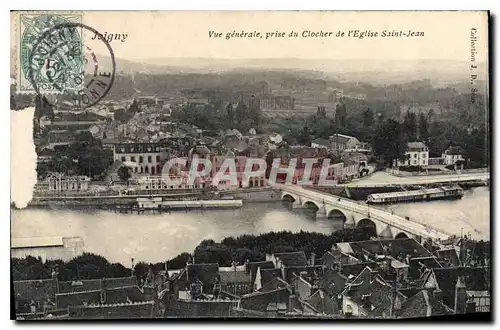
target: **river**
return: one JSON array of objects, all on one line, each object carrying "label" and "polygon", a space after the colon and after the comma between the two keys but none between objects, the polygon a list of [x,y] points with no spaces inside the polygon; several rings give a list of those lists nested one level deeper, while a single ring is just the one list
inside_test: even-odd
[{"label": "river", "polygon": [[[341,225],[329,219],[315,220],[300,212],[284,208],[280,203],[247,203],[241,209],[174,212],[167,214],[121,214],[110,211],[29,209],[21,210],[12,210],[11,221],[12,238],[43,236],[79,236],[83,238],[86,251],[102,255],[111,262],[119,262],[129,267],[131,257],[141,261],[158,262],[167,260],[182,252],[192,252],[203,238],[219,241],[225,237],[285,230],[296,232],[301,230],[319,232],[328,234]],[[489,240],[490,229],[490,192],[486,186],[467,190],[463,199],[452,201],[437,201],[408,204],[399,204],[390,206],[396,214],[410,218],[459,235],[462,227],[464,233],[470,232],[474,238]]]}]

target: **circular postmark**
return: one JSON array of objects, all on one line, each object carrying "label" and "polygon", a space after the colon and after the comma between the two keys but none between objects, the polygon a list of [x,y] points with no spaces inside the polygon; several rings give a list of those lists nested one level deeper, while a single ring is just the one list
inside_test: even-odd
[{"label": "circular postmark", "polygon": [[[93,106],[107,95],[113,84],[115,76],[116,66],[114,53],[109,43],[100,32],[86,25],[79,23],[64,22],[56,25],[43,32],[33,45],[32,50],[29,54],[26,72],[35,92],[40,95],[47,91],[57,92],[62,100],[73,104],[76,109],[83,109]],[[107,50],[108,55],[101,55],[92,49]],[[85,32],[90,32],[91,38],[84,38]]]}]

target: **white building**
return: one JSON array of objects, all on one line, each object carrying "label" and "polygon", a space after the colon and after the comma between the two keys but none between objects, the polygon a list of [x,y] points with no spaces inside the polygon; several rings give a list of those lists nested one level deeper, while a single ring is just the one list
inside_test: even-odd
[{"label": "white building", "polygon": [[422,142],[408,142],[404,160],[394,160],[393,164],[397,164],[397,166],[418,166],[427,167],[429,164],[429,151],[427,146]]},{"label": "white building", "polygon": [[464,161],[463,154],[463,152],[461,148],[456,146],[449,146],[442,154],[442,158],[445,165],[453,165],[458,161]]},{"label": "white building", "polygon": [[137,182],[141,190],[147,190],[151,191],[162,190],[189,189],[200,189],[207,188],[211,182],[210,178],[205,178],[197,177],[193,183],[188,182],[188,177],[186,176],[171,177],[163,176],[142,176]]},{"label": "white building", "polygon": [[89,186],[90,178],[86,176],[67,176],[62,173],[52,173],[47,176],[45,180],[47,184],[47,188],[49,192],[54,192],[77,191],[87,191]]},{"label": "white building", "polygon": [[123,162],[130,162],[136,165],[131,166],[133,173],[146,174],[152,174],[150,175],[160,174],[163,166],[168,156],[165,145],[158,143],[118,143],[120,144],[115,144],[113,152],[113,159]]}]

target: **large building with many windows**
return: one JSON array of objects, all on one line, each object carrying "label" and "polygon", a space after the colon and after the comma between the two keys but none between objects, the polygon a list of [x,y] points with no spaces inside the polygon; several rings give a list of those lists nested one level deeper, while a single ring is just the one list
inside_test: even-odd
[{"label": "large building with many windows", "polygon": [[133,173],[156,175],[161,174],[163,165],[169,156],[167,145],[162,143],[118,143],[120,144],[115,144],[113,152],[113,157],[115,161],[121,161],[130,165]]},{"label": "large building with many windows", "polygon": [[429,164],[429,150],[427,146],[422,142],[408,142],[407,147],[405,153],[405,160],[400,160],[394,161],[395,165],[400,166],[418,166],[427,167]]}]

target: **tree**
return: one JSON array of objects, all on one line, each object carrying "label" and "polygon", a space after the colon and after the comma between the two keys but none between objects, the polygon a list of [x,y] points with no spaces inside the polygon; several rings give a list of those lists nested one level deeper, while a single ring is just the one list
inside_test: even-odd
[{"label": "tree", "polygon": [[238,121],[242,121],[246,119],[247,119],[248,112],[247,114],[248,109],[246,105],[243,101],[239,101],[236,108],[236,118]]},{"label": "tree", "polygon": [[387,120],[378,127],[374,140],[374,150],[376,155],[383,157],[385,165],[392,166],[392,161],[398,159],[403,160],[405,152],[407,140],[403,131],[403,125],[394,120]]},{"label": "tree", "polygon": [[429,138],[429,126],[428,121],[425,115],[421,112],[419,116],[419,125],[418,123],[419,129],[419,134],[420,138],[423,142],[427,143]]},{"label": "tree", "polygon": [[300,145],[310,145],[311,141],[312,141],[311,134],[308,127],[306,126],[304,126],[297,139]]},{"label": "tree", "polygon": [[374,115],[373,111],[369,108],[368,108],[363,111],[363,125],[366,127],[370,127],[373,125],[374,119]]},{"label": "tree", "polygon": [[226,107],[226,116],[227,123],[228,125],[232,125],[234,122],[234,113],[233,106],[230,102]]},{"label": "tree", "polygon": [[121,181],[126,182],[128,183],[128,179],[129,180],[131,176],[129,168],[126,166],[122,166],[118,169],[117,174]]},{"label": "tree", "polygon": [[344,127],[346,126],[347,116],[346,105],[344,104],[337,104],[335,114],[335,121],[338,129],[339,128]]},{"label": "tree", "polygon": [[403,130],[407,140],[411,141],[415,141],[417,138],[417,122],[415,113],[411,112],[407,112],[404,118],[403,125]]}]

